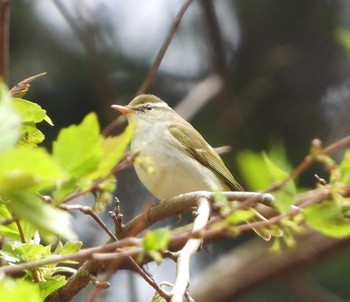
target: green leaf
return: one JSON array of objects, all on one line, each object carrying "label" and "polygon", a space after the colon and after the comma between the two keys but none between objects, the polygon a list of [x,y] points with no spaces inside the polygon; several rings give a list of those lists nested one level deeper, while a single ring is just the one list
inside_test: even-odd
[{"label": "green leaf", "polygon": [[98,167],[102,154],[101,144],[102,138],[99,133],[100,130],[96,115],[93,112],[85,117],[80,125],[73,125],[60,131],[57,139],[53,145],[53,155],[62,166],[72,177],[76,177],[78,178],[83,177],[94,171]]},{"label": "green leaf", "polygon": [[344,158],[340,165],[341,179],[341,181],[348,185],[350,185],[350,149],[348,149],[345,154],[344,157]]},{"label": "green leaf", "polygon": [[40,292],[42,299],[44,299],[48,296],[53,292],[59,288],[65,285],[67,281],[65,277],[65,276],[60,275],[56,275],[56,276],[49,278],[44,281],[39,282],[39,286]]},{"label": "green leaf", "polygon": [[348,54],[349,56],[350,52],[350,31],[344,28],[339,28],[335,33],[335,38],[338,43],[343,47]]},{"label": "green leaf", "polygon": [[133,133],[134,127],[134,123],[131,123],[121,135],[116,137],[108,137],[102,140],[102,152],[103,152],[98,168],[94,172],[87,176],[90,179],[96,179],[100,177],[103,178],[109,175],[114,166],[123,158],[126,149],[130,142]]},{"label": "green leaf", "polygon": [[0,83],[0,152],[7,150],[15,146],[15,145],[19,139],[20,135],[21,123],[21,119],[20,115],[16,110],[7,95],[7,89],[4,83]]},{"label": "green leaf", "polygon": [[67,242],[66,242],[62,249],[61,254],[62,255],[67,255],[73,253],[75,253],[79,251],[83,244],[81,241],[69,241]]},{"label": "green leaf", "polygon": [[[285,168],[289,166],[284,150],[280,145],[275,143],[270,150],[269,155],[265,153],[260,154],[249,151],[243,151],[238,156],[238,161],[242,175],[249,188],[255,191],[260,191],[267,188],[274,183],[281,181],[287,178],[288,174],[278,167],[276,163]],[[282,214],[289,210],[294,201],[296,193],[296,187],[293,181],[290,181],[281,188],[281,189],[274,193],[276,207]],[[270,153],[272,157],[270,158]]]},{"label": "green leaf", "polygon": [[22,125],[21,132],[21,138],[18,142],[19,146],[31,146],[33,147],[39,144],[43,141],[45,137],[43,133],[39,130],[33,122],[27,122]]},{"label": "green leaf", "polygon": [[38,123],[43,121],[44,120],[53,126],[51,119],[46,115],[46,110],[42,109],[41,106],[35,103],[19,98],[13,98],[12,101],[15,106],[16,110],[21,114],[23,122],[29,122]]},{"label": "green leaf", "polygon": [[[22,240],[17,226],[15,222],[5,225],[0,224],[0,235],[10,238],[18,240]],[[20,220],[19,222],[21,226],[25,239],[29,241],[34,235],[36,231],[36,230],[33,225],[24,220]],[[9,219],[13,217],[13,216],[9,210],[6,205],[0,202],[0,220],[5,219]]]},{"label": "green leaf", "polygon": [[65,178],[64,172],[61,168],[50,156],[44,148],[27,148],[23,148],[13,149],[0,154],[0,192],[14,191],[29,190],[36,191],[53,186],[56,182]]},{"label": "green leaf", "polygon": [[255,215],[255,213],[251,210],[236,210],[225,218],[225,222],[230,224],[231,225],[236,225],[240,223],[248,220],[254,217]]},{"label": "green leaf", "polygon": [[262,153],[258,153],[246,150],[239,153],[237,157],[238,159],[239,169],[241,173],[245,183],[246,183],[248,188],[253,191],[259,191],[267,188],[271,184],[270,180],[268,176],[268,172],[266,164],[262,157]]},{"label": "green leaf", "polygon": [[155,251],[164,251],[168,246],[171,237],[170,232],[168,228],[160,228],[158,229],[153,231],[147,230],[143,239],[143,246],[146,252]]},{"label": "green leaf", "polygon": [[43,300],[40,295],[40,293],[38,285],[27,281],[22,279],[15,279],[5,278],[0,281],[0,285],[1,301],[22,302],[25,300],[27,302],[42,302]]},{"label": "green leaf", "polygon": [[[3,252],[7,253],[7,256],[11,256],[17,260],[13,263],[22,263],[34,261],[39,260],[45,257],[46,256],[50,255],[50,253],[51,245],[45,246],[39,244],[29,243],[21,243],[17,241],[15,242],[11,242],[5,246],[4,245]],[[13,262],[8,260],[9,259],[5,259],[9,262]]]},{"label": "green leaf", "polygon": [[40,197],[35,193],[23,191],[7,192],[5,196],[9,199],[8,206],[10,206],[18,217],[25,219],[35,226],[46,235],[47,239],[51,239],[51,234],[53,233],[59,235],[68,240],[74,240],[76,236],[73,231],[71,225],[71,217],[69,213],[63,211],[53,207],[52,206],[41,201]]},{"label": "green leaf", "polygon": [[[280,189],[273,194],[276,200],[275,205],[278,210],[282,213],[284,213],[290,210],[291,206],[294,202],[296,194],[296,187],[293,181],[289,181]],[[271,183],[275,183],[283,180],[287,178],[288,174],[275,165],[268,157],[266,154],[262,154],[269,173]]]},{"label": "green leaf", "polygon": [[341,207],[333,200],[324,201],[320,204],[315,205],[305,208],[302,212],[305,218],[306,223],[312,228],[328,236],[338,238],[342,238],[350,235],[350,222],[349,218],[345,217]]}]

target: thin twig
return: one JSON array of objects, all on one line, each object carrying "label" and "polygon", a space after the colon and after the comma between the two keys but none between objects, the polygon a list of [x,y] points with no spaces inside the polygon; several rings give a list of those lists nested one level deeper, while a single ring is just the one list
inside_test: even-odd
[{"label": "thin twig", "polygon": [[163,43],[149,72],[144,81],[138,90],[136,94],[137,95],[147,92],[148,90],[155,80],[156,74],[162,61],[167,50],[172,40],[175,33],[178,28],[185,13],[188,8],[192,2],[194,0],[185,0],[187,1],[183,4],[175,18],[166,38]]},{"label": "thin twig", "polygon": [[24,234],[23,229],[21,225],[19,220],[15,220],[16,225],[20,236],[21,240],[22,243],[26,243],[26,239]]},{"label": "thin twig", "polygon": [[10,6],[12,1],[10,0],[0,0],[0,79],[5,83],[7,83],[8,74],[9,54],[9,16]]},{"label": "thin twig", "polygon": [[30,83],[36,79],[45,75],[46,75],[46,72],[44,72],[32,76],[25,79],[13,86],[9,92],[10,97],[23,97],[29,89],[30,85]]},{"label": "thin twig", "polygon": [[[291,180],[297,177],[298,176],[316,161],[315,157],[309,154],[304,159],[288,176],[287,178],[280,182],[278,182],[272,185],[263,192],[272,192],[276,191],[285,185]],[[347,136],[343,138],[330,145],[321,151],[320,154],[328,155],[339,149],[344,147],[350,145],[350,136]]]},{"label": "thin twig", "polygon": [[92,208],[88,206],[74,205],[69,205],[64,204],[60,205],[60,208],[67,211],[76,210],[78,210],[87,215],[91,216],[104,231],[109,235],[112,240],[117,241],[118,241],[118,238],[111,232],[107,226],[96,214],[92,209]]},{"label": "thin twig", "polygon": [[10,217],[12,218],[1,219],[0,221],[0,225],[7,225],[15,222],[19,220],[19,218],[17,217]]}]

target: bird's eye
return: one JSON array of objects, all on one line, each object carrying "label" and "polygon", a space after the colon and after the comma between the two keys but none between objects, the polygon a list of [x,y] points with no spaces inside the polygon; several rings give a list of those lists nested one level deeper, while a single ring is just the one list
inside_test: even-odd
[{"label": "bird's eye", "polygon": [[151,104],[147,104],[143,107],[148,110],[152,110],[153,108]]}]

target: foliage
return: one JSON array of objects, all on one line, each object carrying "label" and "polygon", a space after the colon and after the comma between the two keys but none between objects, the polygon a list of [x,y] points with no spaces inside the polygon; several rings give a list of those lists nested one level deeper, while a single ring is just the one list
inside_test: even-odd
[{"label": "foliage", "polygon": [[[45,110],[33,102],[19,98],[11,98],[4,84],[0,85],[0,162],[0,237],[7,242],[0,252],[1,259],[10,265],[21,264],[80,251],[83,242],[77,241],[71,225],[71,215],[59,209],[59,205],[65,202],[70,195],[93,187],[96,195],[96,207],[102,210],[112,199],[112,193],[116,187],[116,180],[112,173],[113,167],[122,159],[131,136],[132,126],[118,137],[102,137],[96,115],[92,113],[86,116],[80,124],[71,126],[61,130],[54,144],[52,154],[39,145],[45,137],[37,127],[42,121],[54,126]],[[67,282],[64,273],[72,273],[76,270],[63,265],[72,261],[63,261],[57,263],[45,265],[33,270],[27,270],[22,281],[18,280],[3,279],[1,285],[2,299],[16,301],[13,288],[18,296],[30,296],[31,301],[40,301]],[[60,243],[60,237],[68,241],[64,244]],[[3,297],[10,294],[12,299]],[[35,281],[34,285],[29,280]]]},{"label": "foliage", "polygon": [[[35,103],[18,97],[10,98],[3,84],[0,90],[0,193],[0,235],[4,243],[0,253],[0,257],[7,266],[15,266],[44,260],[50,260],[39,266],[25,270],[21,279],[3,278],[0,283],[0,289],[7,300],[16,301],[25,295],[30,296],[31,301],[41,301],[67,283],[66,276],[76,272],[71,256],[79,253],[83,243],[78,241],[72,228],[70,214],[60,209],[60,205],[82,195],[93,194],[95,198],[94,210],[104,210],[105,205],[112,201],[112,193],[116,187],[116,180],[112,169],[122,160],[132,135],[133,125],[129,125],[122,135],[115,137],[102,137],[96,114],[90,113],[78,124],[60,130],[51,152],[39,145],[44,139],[44,135],[37,127],[43,122],[53,125],[45,110]],[[243,230],[252,229],[265,240],[273,239],[270,250],[281,253],[282,243],[293,248],[296,244],[295,235],[305,231],[305,225],[323,234],[337,238],[342,238],[350,235],[349,209],[350,150],[346,152],[343,160],[339,165],[321,148],[314,148],[310,150],[309,158],[322,164],[329,172],[329,184],[322,183],[313,193],[314,197],[301,202],[298,200],[301,190],[291,177],[291,169],[284,150],[281,145],[275,142],[268,152],[258,153],[244,151],[238,155],[240,170],[249,188],[255,191],[268,189],[273,189],[275,214],[273,222],[262,215],[249,203],[245,208],[240,202],[228,200],[222,192],[215,192],[215,205],[218,209],[217,216],[207,228],[229,231],[232,237],[238,236]],[[157,263],[161,263],[173,240],[182,231],[159,228],[152,231],[145,231],[136,258],[140,264],[151,259]],[[318,199],[317,195],[325,191],[327,196]],[[133,252],[133,247],[128,247],[123,253]]]}]

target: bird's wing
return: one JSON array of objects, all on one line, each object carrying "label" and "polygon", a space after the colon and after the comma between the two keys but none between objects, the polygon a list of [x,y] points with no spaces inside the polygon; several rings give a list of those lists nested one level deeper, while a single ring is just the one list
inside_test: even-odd
[{"label": "bird's wing", "polygon": [[180,123],[173,123],[168,129],[172,136],[184,147],[184,151],[191,157],[210,169],[215,172],[215,173],[230,189],[235,190],[244,191],[240,184],[236,181],[232,175],[226,167],[221,158],[217,153],[193,127],[189,123],[190,128],[188,128],[184,125]]}]

